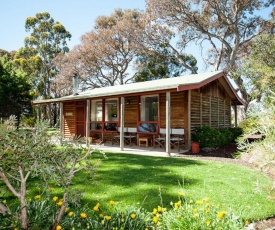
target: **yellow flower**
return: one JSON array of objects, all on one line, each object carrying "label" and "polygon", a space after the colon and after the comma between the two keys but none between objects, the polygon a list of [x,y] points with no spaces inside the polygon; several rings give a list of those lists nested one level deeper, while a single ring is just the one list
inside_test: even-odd
[{"label": "yellow flower", "polygon": [[53,200],[55,203],[58,199],[58,197],[56,195],[54,198],[53,196]]},{"label": "yellow flower", "polygon": [[42,198],[41,197],[41,195],[37,195],[33,198],[38,199]]},{"label": "yellow flower", "polygon": [[208,226],[212,223],[210,221],[206,221],[206,225]]},{"label": "yellow flower", "polygon": [[245,225],[249,225],[249,221],[247,219],[245,222]]},{"label": "yellow flower", "polygon": [[180,201],[177,202],[179,206],[180,206],[182,202]]},{"label": "yellow flower", "polygon": [[108,222],[111,218],[111,216],[105,216],[105,218]]},{"label": "yellow flower", "polygon": [[80,216],[83,220],[84,219],[87,217],[87,214],[85,213],[81,213]]},{"label": "yellow flower", "polygon": [[210,198],[206,197],[202,199],[204,200],[202,201],[209,202],[210,200]]},{"label": "yellow flower", "polygon": [[110,203],[111,207],[112,206],[116,203],[115,202],[111,200]]},{"label": "yellow flower", "polygon": [[157,209],[155,207],[153,210],[153,214],[157,214]]},{"label": "yellow flower", "polygon": [[206,213],[210,213],[210,209],[206,209],[205,211]]},{"label": "yellow flower", "polygon": [[175,203],[174,205],[174,209],[177,210],[179,206],[178,203]]},{"label": "yellow flower", "polygon": [[130,215],[132,219],[135,219],[136,218],[136,214],[133,213]]},{"label": "yellow flower", "polygon": [[221,211],[220,213],[219,211],[217,215],[219,219],[223,219],[224,217],[227,213],[226,211]]},{"label": "yellow flower", "polygon": [[100,216],[99,217],[102,219],[104,216],[102,213],[98,215]]},{"label": "yellow flower", "polygon": [[14,228],[14,230],[18,230],[18,228]]},{"label": "yellow flower", "polygon": [[55,188],[49,187],[49,191],[53,191],[54,189]]},{"label": "yellow flower", "polygon": [[125,216],[125,214],[123,213],[121,215],[123,219]]},{"label": "yellow flower", "polygon": [[203,204],[203,201],[201,200],[199,200],[195,202],[199,205]]},{"label": "yellow flower", "polygon": [[65,211],[66,213],[69,209],[67,206],[65,209]]},{"label": "yellow flower", "polygon": [[162,212],[162,207],[160,206],[158,206],[157,210],[159,211],[157,212]]},{"label": "yellow flower", "polygon": [[98,202],[93,208],[94,211],[99,211],[99,208],[100,204]]},{"label": "yellow flower", "polygon": [[197,211],[197,209],[193,209],[193,213],[196,213]]},{"label": "yellow flower", "polygon": [[179,192],[179,196],[182,197],[184,197],[185,194],[183,192]]},{"label": "yellow flower", "polygon": [[157,216],[154,216],[153,218],[153,222],[156,224],[158,221],[159,220]]},{"label": "yellow flower", "polygon": [[122,218],[121,221],[122,222],[126,221]]},{"label": "yellow flower", "polygon": [[167,211],[167,208],[164,208],[162,209],[164,213],[165,212]]},{"label": "yellow flower", "polygon": [[69,212],[68,216],[70,217],[73,216],[74,213],[72,212],[73,211]]},{"label": "yellow flower", "polygon": [[61,199],[57,204],[59,207],[63,205],[63,201]]},{"label": "yellow flower", "polygon": [[56,230],[61,230],[62,228],[59,224],[56,228]]},{"label": "yellow flower", "polygon": [[104,221],[103,219],[101,222],[101,223],[103,226],[105,222]]}]

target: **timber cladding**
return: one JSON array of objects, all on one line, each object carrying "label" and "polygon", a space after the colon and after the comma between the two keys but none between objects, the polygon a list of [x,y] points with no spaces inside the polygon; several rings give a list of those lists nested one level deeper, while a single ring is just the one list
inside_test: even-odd
[{"label": "timber cladding", "polygon": [[227,96],[225,92],[221,93],[217,93],[214,89],[211,89],[212,93],[208,93],[206,94],[202,93],[197,90],[192,90],[191,99],[191,130],[193,130],[197,127],[202,127],[200,126],[207,125],[216,128],[231,127],[231,121],[230,119],[231,115],[231,111],[230,100]]},{"label": "timber cladding", "polygon": [[[172,92],[171,95],[171,111],[170,115],[171,121],[171,128],[184,128],[184,108],[185,108],[184,104],[187,103],[187,99],[184,92]],[[159,100],[160,106],[160,115],[159,113],[160,119],[160,128],[166,128],[166,94],[164,93],[165,94],[160,94]]]},{"label": "timber cladding", "polygon": [[75,124],[75,103],[73,102],[65,102],[63,105],[64,123],[63,122],[64,132],[64,137],[67,138],[71,137],[72,135],[76,133]]}]

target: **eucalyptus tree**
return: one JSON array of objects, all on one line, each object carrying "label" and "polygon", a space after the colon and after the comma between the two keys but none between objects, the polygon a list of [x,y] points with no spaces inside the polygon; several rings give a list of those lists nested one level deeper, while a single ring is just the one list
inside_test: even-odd
[{"label": "eucalyptus tree", "polygon": [[[67,44],[67,41],[71,38],[71,34],[66,29],[60,22],[54,20],[48,12],[41,12],[43,13],[38,13],[33,17],[28,17],[25,22],[25,30],[31,34],[25,38],[25,47],[19,49],[16,55],[16,61],[26,72],[30,74],[30,82],[32,83],[38,97],[47,98],[58,97],[57,92],[55,87],[51,87],[51,84],[57,74],[57,70],[53,63],[54,58],[61,53],[65,53],[69,51]],[[48,118],[51,119],[50,109],[48,109]],[[54,118],[56,118],[56,110],[54,110]]]},{"label": "eucalyptus tree", "polygon": [[[134,62],[135,77],[134,81],[137,82],[154,80],[159,79],[179,76],[180,75],[187,70],[178,60],[179,59],[170,58],[169,53],[169,51],[165,48],[161,49],[163,50],[158,50],[158,53],[150,52],[148,53],[144,52],[140,54],[138,54]],[[196,63],[197,63],[195,58],[193,61],[195,67]],[[160,53],[161,55],[157,54]]]},{"label": "eucalyptus tree", "polygon": [[61,68],[59,75],[60,80],[66,75],[71,78],[76,72],[86,87],[94,88],[119,84],[124,84],[133,79],[133,76],[130,76],[131,64],[136,55],[139,51],[140,47],[137,42],[137,39],[143,31],[143,26],[141,18],[142,13],[137,10],[128,10],[116,9],[110,16],[101,16],[96,19],[94,27],[92,31],[85,34],[81,37],[81,44],[73,49],[69,54],[64,56],[65,59],[59,59],[59,65]]},{"label": "eucalyptus tree", "polygon": [[[179,57],[178,49],[185,49],[190,43],[195,44],[200,46],[203,54],[205,53],[204,59],[207,64],[213,66],[213,70],[224,70],[228,72],[237,68],[238,61],[245,53],[247,47],[252,39],[263,32],[263,26],[266,21],[258,13],[267,8],[275,1],[255,0],[240,1],[236,0],[174,0],[172,4],[170,0],[147,0],[147,30],[152,31],[156,31],[161,35],[157,36],[163,38],[163,43],[168,47],[175,51],[175,56]],[[243,79],[239,75],[235,76],[232,75],[247,106],[251,99],[243,83]],[[174,37],[173,43],[166,37]],[[191,69],[192,72],[196,72]]]}]

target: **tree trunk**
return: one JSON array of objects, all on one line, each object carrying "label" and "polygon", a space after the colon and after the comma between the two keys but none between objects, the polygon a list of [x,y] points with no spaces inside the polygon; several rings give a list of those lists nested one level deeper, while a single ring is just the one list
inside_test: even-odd
[{"label": "tree trunk", "polygon": [[28,225],[27,210],[27,205],[25,197],[26,195],[26,183],[23,179],[21,182],[20,200],[21,207],[21,211],[20,220],[22,229],[28,229]]}]

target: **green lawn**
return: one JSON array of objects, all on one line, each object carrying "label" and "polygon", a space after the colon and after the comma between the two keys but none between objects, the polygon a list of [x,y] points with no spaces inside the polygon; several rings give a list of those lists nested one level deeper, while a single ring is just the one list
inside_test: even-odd
[{"label": "green lawn", "polygon": [[[106,153],[108,159],[104,159],[102,155],[98,153],[94,153],[92,157],[95,160],[101,159],[101,165],[97,168],[94,180],[89,179],[86,172],[80,172],[75,176],[72,190],[79,190],[84,194],[85,201],[92,207],[99,201],[104,211],[109,207],[108,202],[113,199],[118,205],[133,205],[138,207],[142,206],[149,211],[161,204],[165,207],[169,207],[171,201],[176,202],[178,199],[178,194],[183,191],[187,197],[194,199],[194,201],[207,197],[215,204],[220,204],[222,210],[227,210],[231,208],[244,219],[256,220],[266,218],[275,215],[275,199],[269,198],[269,192],[272,185],[272,180],[262,173],[240,165],[219,162],[195,160],[179,158],[165,158],[116,153]],[[30,192],[30,196],[37,194],[37,190]],[[54,193],[57,194],[56,188]]]},{"label": "green lawn", "polygon": [[93,159],[101,159],[101,164],[97,170],[97,174],[94,181],[82,179],[86,177],[83,172],[78,174],[75,179],[74,188],[80,189],[83,192],[86,199],[92,205],[99,202],[103,205],[109,201],[113,200],[122,204],[141,206],[150,211],[158,205],[162,204],[168,208],[171,201],[177,202],[178,194],[181,190],[189,197],[195,200],[209,197],[212,201],[212,203],[219,204],[225,209],[231,208],[235,210],[245,219],[253,219],[264,218],[275,215],[275,199],[270,199],[269,192],[272,185],[272,180],[265,175],[249,168],[239,165],[220,162],[191,160],[192,159],[150,157],[137,155],[114,153],[106,153],[108,159],[104,159],[100,154],[93,154]]}]

